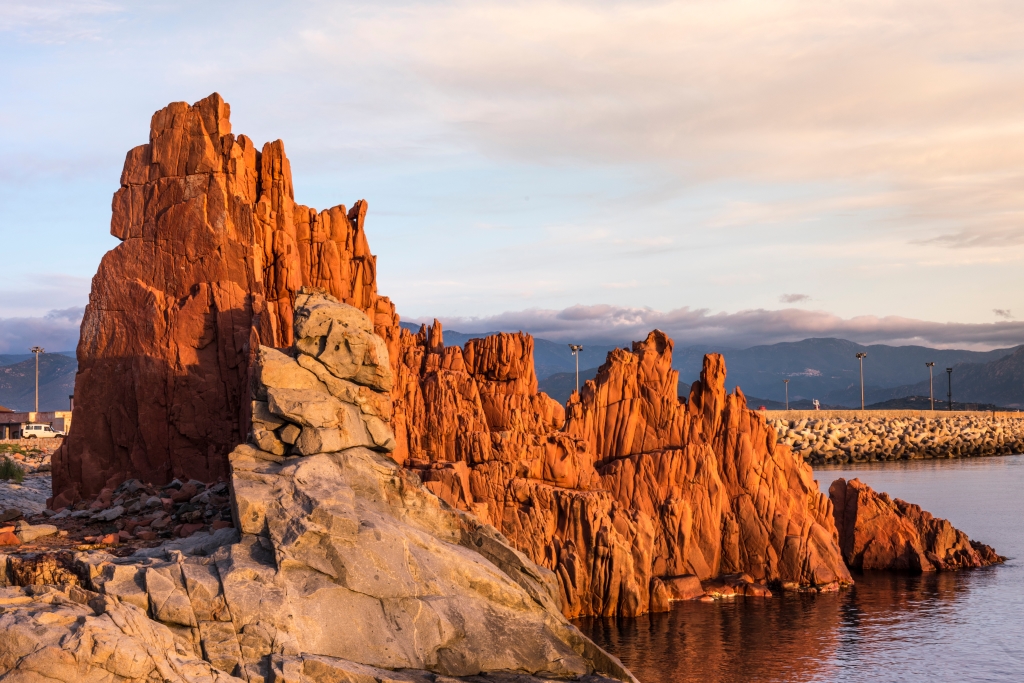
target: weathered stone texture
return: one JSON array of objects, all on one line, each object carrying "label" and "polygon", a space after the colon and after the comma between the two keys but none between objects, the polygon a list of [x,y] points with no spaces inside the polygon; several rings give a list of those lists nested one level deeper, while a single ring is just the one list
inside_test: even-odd
[{"label": "weathered stone texture", "polygon": [[225,683],[241,681],[198,657],[192,649],[178,641],[169,627],[149,619],[144,610],[127,601],[99,594],[77,587],[34,586],[29,588],[0,588],[0,679],[14,681],[107,681],[117,683],[136,681],[165,681],[171,683]]},{"label": "weathered stone texture", "polygon": [[[257,346],[285,347],[294,343],[293,310],[296,293],[303,286],[319,287],[371,316],[386,340],[393,337],[397,322],[391,302],[375,293],[375,258],[370,254],[363,227],[367,204],[359,200],[350,211],[341,205],[321,212],[295,203],[289,163],[280,140],[265,144],[260,152],[246,136],[232,134],[228,106],[217,93],[195,104],[175,103],[153,114],[149,143],[129,151],[112,208],[111,233],[123,242],[104,256],[94,280],[79,342],[74,427],[52,463],[57,508],[81,496],[90,496],[129,477],[161,483],[177,478],[210,481],[227,474],[227,454],[249,431],[248,374]],[[378,338],[368,353],[378,353],[384,343]],[[367,372],[380,372],[379,366],[367,366]]]},{"label": "weathered stone texture", "polygon": [[532,559],[556,573],[565,615],[633,615],[666,606],[652,595],[658,586],[689,576],[702,581],[743,571],[762,586],[768,581],[792,588],[831,590],[852,580],[840,556],[830,503],[818,490],[810,470],[787,447],[776,445],[774,432],[757,413],[747,409],[742,393],[726,394],[723,358],[708,355],[700,382],[694,384],[688,402],[676,396],[677,374],[671,367],[672,340],[657,330],[628,350],[614,350],[594,380],[570,400],[564,429],[561,407],[536,389],[532,358],[532,340],[526,335],[503,334],[468,342],[465,349],[444,346],[440,324],[403,338],[401,362],[396,372],[406,404],[416,407],[399,436],[396,454],[422,477],[427,487],[455,507],[472,512],[495,526]]},{"label": "weathered stone texture", "polygon": [[[531,562],[493,528],[449,506],[425,489],[417,478],[385,454],[395,445],[389,425],[376,415],[389,412],[387,350],[352,355],[351,362],[324,364],[322,374],[310,371],[342,327],[366,343],[375,340],[366,315],[324,293],[299,290],[295,309],[317,311],[326,323],[317,326],[298,317],[295,329],[306,342],[294,351],[306,361],[260,346],[253,369],[253,440],[230,453],[233,510],[241,537],[218,548],[144,550],[127,559],[86,552],[68,559],[70,569],[60,568],[71,579],[99,592],[88,604],[112,604],[128,617],[146,622],[113,643],[120,652],[133,653],[154,645],[186,659],[202,657],[215,669],[250,681],[403,680],[426,683],[441,678],[514,673],[525,683],[539,683],[539,679],[635,681],[619,662],[589,641],[563,617],[555,575]],[[341,431],[329,448],[307,453],[303,437]],[[0,679],[7,670],[26,677],[33,669],[21,659],[0,660]],[[63,662],[89,672],[105,665],[92,650],[91,659]],[[62,632],[74,638],[77,630],[63,618],[54,625],[54,643]],[[338,393],[317,378],[318,374],[347,382]],[[259,432],[282,446],[266,452],[256,438]],[[357,400],[366,396],[373,393],[374,414],[362,410]],[[297,392],[285,402],[274,401],[276,390]],[[152,665],[132,654],[145,679]],[[288,429],[299,430],[297,439],[284,438]],[[352,430],[340,429],[344,420],[354,420]],[[203,670],[183,680],[203,680]],[[370,422],[375,428],[354,429]]]},{"label": "weathered stone texture", "polygon": [[917,505],[876,492],[858,479],[847,481],[841,478],[833,482],[829,489],[843,556],[849,567],[859,570],[892,570],[912,572],[946,571],[987,566],[1005,561],[991,547],[971,540],[947,520],[935,517]]},{"label": "weathered stone texture", "polygon": [[[154,115],[150,143],[130,152],[115,203],[111,230],[124,240],[101,263],[83,324],[75,419],[67,444],[54,459],[55,507],[133,476],[160,483],[175,476],[209,481],[227,473],[227,453],[248,436],[270,460],[363,447],[385,453],[420,476],[430,492],[498,529],[534,561],[555,573],[564,614],[637,614],[650,608],[652,587],[688,575],[703,580],[743,571],[757,581],[821,589],[850,581],[838,550],[829,502],[815,490],[811,475],[737,393],[726,395],[722,358],[710,355],[688,402],[676,396],[677,374],[671,368],[672,341],[658,330],[630,350],[614,350],[597,378],[565,407],[537,390],[531,336],[504,333],[470,341],[464,348],[445,346],[439,322],[415,335],[401,329],[390,301],[376,294],[375,263],[365,240],[365,202],[319,212],[294,204],[289,163],[278,141],[257,150],[247,138],[230,134],[227,105],[216,95],[194,105],[174,104]],[[303,285],[322,288],[354,312],[298,294]],[[255,404],[248,402],[251,381],[256,381]]]}]

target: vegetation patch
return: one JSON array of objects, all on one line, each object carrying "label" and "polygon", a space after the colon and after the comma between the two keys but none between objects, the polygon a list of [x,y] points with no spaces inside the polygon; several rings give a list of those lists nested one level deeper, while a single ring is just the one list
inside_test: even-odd
[{"label": "vegetation patch", "polygon": [[17,483],[21,483],[24,478],[24,472],[21,467],[8,457],[4,457],[0,464],[0,480],[12,480]]}]

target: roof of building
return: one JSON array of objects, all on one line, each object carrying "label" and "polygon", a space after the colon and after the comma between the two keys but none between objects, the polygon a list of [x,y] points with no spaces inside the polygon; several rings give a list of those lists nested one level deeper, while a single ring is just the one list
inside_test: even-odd
[{"label": "roof of building", "polygon": [[6,412],[10,413],[11,412],[16,412],[13,410],[5,407],[1,405],[0,406],[0,412]]}]

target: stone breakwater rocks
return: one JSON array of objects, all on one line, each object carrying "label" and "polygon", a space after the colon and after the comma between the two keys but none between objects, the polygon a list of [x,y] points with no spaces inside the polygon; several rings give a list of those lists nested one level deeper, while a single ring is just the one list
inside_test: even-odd
[{"label": "stone breakwater rocks", "polygon": [[[542,680],[636,681],[621,664],[582,635],[561,613],[554,574],[535,565],[492,528],[446,505],[386,454],[394,441],[385,417],[390,409],[388,359],[360,311],[320,294],[303,293],[296,303],[297,358],[261,347],[254,366],[252,439],[229,454],[232,502],[241,536],[236,543],[194,552],[163,548],[120,559],[103,553],[80,554],[37,575],[84,587],[53,599],[69,604],[57,619],[28,608],[9,619],[28,632],[39,619],[47,632],[26,641],[16,657],[0,658],[0,679],[8,670],[31,681],[30,661],[44,660],[51,678],[119,680],[127,660],[141,680],[166,663],[149,650],[155,645],[177,667],[199,666],[189,674],[159,674],[166,680],[214,680],[231,675],[255,683],[344,681],[426,683],[485,674],[526,682]],[[56,662],[47,646],[87,639],[89,644]],[[4,599],[29,601],[32,591],[7,589]],[[91,618],[102,618],[103,633],[82,632]]]},{"label": "stone breakwater rocks", "polygon": [[973,541],[946,520],[935,517],[918,506],[899,499],[892,499],[885,493],[877,493],[858,479],[847,481],[841,478],[833,482],[829,490],[844,559],[849,567],[859,570],[891,570],[917,572],[948,571],[986,566],[1006,561],[989,546]]},{"label": "stone breakwater rocks", "polygon": [[811,416],[791,419],[768,417],[768,423],[777,430],[779,443],[786,445],[806,461],[815,464],[926,458],[980,457],[1024,452],[1024,417],[993,417],[989,414],[943,416],[937,412],[934,416],[874,417],[868,412],[862,417]]}]

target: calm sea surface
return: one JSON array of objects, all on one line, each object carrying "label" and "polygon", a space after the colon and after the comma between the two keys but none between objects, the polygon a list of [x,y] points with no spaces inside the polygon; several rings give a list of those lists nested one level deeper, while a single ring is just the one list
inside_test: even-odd
[{"label": "calm sea surface", "polygon": [[1024,681],[1024,455],[963,460],[921,461],[815,469],[816,477],[823,492],[836,477],[859,478],[877,490],[916,503],[1011,558],[1005,565],[953,574],[911,576],[882,573],[855,575],[856,586],[837,595],[779,595],[769,600],[738,598],[730,601],[677,603],[672,612],[631,619],[585,619],[575,623],[601,646],[620,657],[643,683],[810,681]]}]

